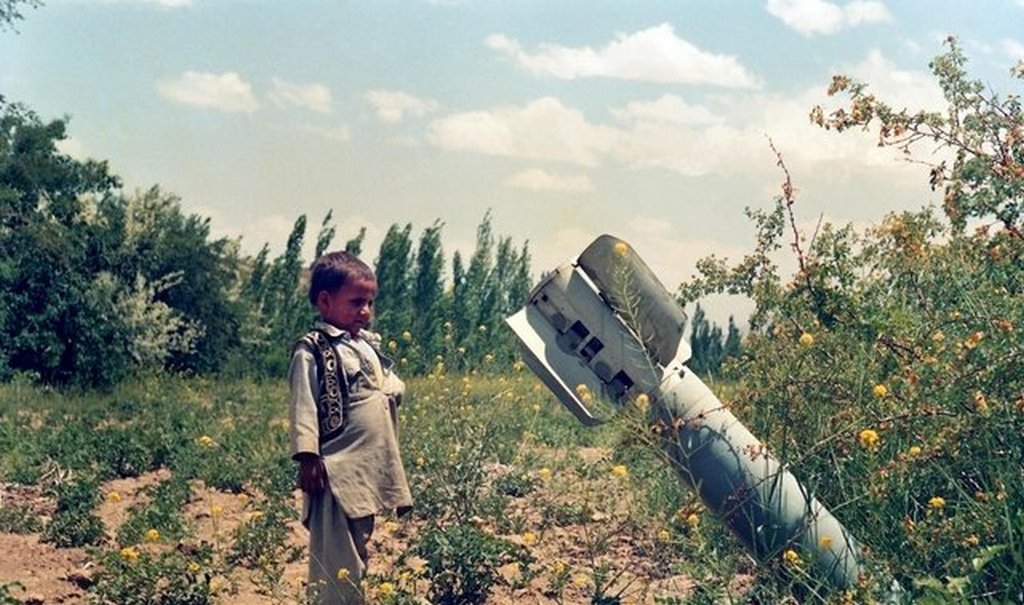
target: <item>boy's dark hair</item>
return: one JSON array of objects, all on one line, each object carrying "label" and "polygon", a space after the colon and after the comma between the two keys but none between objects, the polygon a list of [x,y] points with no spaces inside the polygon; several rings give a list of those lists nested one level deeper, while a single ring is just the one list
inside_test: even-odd
[{"label": "boy's dark hair", "polygon": [[312,305],[316,307],[316,301],[321,291],[333,292],[344,285],[348,281],[357,279],[372,280],[376,279],[374,272],[367,264],[357,257],[345,251],[337,251],[324,254],[315,260],[311,268],[309,298]]}]

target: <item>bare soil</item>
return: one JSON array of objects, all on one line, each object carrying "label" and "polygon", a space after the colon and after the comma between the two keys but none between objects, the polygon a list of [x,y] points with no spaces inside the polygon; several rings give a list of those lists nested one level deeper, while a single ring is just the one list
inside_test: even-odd
[{"label": "bare soil", "polygon": [[[6,585],[11,597],[32,605],[88,603],[87,589],[96,570],[86,551],[78,548],[59,548],[41,541],[40,534],[0,533],[0,586]],[[622,577],[624,603],[651,604],[657,597],[685,595],[692,590],[692,582],[686,577],[660,574],[649,553],[639,553],[627,534],[607,543],[600,556],[616,568],[630,570],[630,575]],[[184,512],[197,540],[214,543],[226,541],[253,511],[245,506],[248,496],[226,493],[196,483]],[[222,579],[228,588],[219,594],[219,602],[243,605],[275,605],[298,602],[305,582],[307,561],[304,557],[287,564],[276,594],[269,594],[253,572],[239,568],[234,577]],[[549,577],[543,573],[528,583],[516,582],[519,571],[511,566],[500,571],[506,580],[496,587],[487,602],[499,605],[554,603],[569,604],[591,602],[587,589],[568,581],[561,595],[552,594]],[[142,489],[166,479],[167,473],[162,471],[135,478],[115,480],[102,485],[103,499],[97,511],[109,537],[127,520],[129,510],[144,499]],[[550,528],[541,542],[530,549],[541,565],[562,561],[581,561],[594,555],[587,552],[581,526],[570,526]],[[417,529],[413,522],[384,522],[377,524],[371,548],[371,561],[378,571],[387,570],[393,560],[402,553]],[[53,513],[53,502],[36,488],[0,484],[0,506],[18,506],[45,520]],[[296,520],[289,523],[289,544],[304,552],[308,534]],[[527,498],[514,504],[524,516],[535,515]],[[297,491],[294,495],[298,507],[300,495]]]}]

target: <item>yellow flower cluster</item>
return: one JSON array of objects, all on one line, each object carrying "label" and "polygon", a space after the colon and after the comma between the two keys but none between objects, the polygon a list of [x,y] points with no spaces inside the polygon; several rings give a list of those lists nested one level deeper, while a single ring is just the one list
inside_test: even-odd
[{"label": "yellow flower cluster", "polygon": [[130,563],[135,562],[139,558],[139,554],[138,550],[133,547],[129,546],[130,547],[125,547],[120,550],[120,554],[121,558]]},{"label": "yellow flower cluster", "polygon": [[888,388],[883,384],[876,384],[872,390],[873,395],[877,398],[884,398],[889,392]]},{"label": "yellow flower cluster", "polygon": [[145,534],[146,541],[151,542],[157,542],[160,538],[160,534],[158,530],[150,528]]},{"label": "yellow flower cluster", "polygon": [[587,385],[581,383],[576,386],[575,391],[580,400],[585,404],[589,404],[593,402],[593,395]]},{"label": "yellow flower cluster", "polygon": [[799,344],[804,347],[811,347],[815,341],[814,337],[811,333],[803,332],[799,338]]},{"label": "yellow flower cluster", "polygon": [[874,450],[880,445],[880,436],[874,429],[863,429],[858,435],[858,440],[864,449]]},{"label": "yellow flower cluster", "polygon": [[535,544],[537,541],[537,536],[534,532],[527,530],[521,534],[521,538],[524,544],[528,546]]},{"label": "yellow flower cluster", "polygon": [[968,349],[972,349],[976,347],[982,341],[985,336],[985,333],[981,331],[976,331],[969,336],[963,343],[963,346]]},{"label": "yellow flower cluster", "polygon": [[211,437],[207,435],[203,435],[196,439],[199,446],[204,447],[212,447],[215,445],[215,441]]},{"label": "yellow flower cluster", "polygon": [[628,474],[628,470],[626,466],[620,464],[612,467],[611,472],[613,476],[620,478],[626,477]]},{"label": "yellow flower cluster", "polygon": [[788,564],[794,565],[798,565],[802,564],[802,560],[799,554],[795,550],[791,549],[787,549],[783,554],[783,560]]},{"label": "yellow flower cluster", "polygon": [[944,508],[947,502],[940,496],[933,496],[928,502],[929,507],[933,509],[940,510]]}]

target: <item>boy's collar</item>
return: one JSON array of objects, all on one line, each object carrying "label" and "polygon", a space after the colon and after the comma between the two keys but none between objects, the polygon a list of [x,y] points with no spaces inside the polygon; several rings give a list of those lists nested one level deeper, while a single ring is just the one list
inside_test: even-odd
[{"label": "boy's collar", "polygon": [[347,330],[338,327],[323,321],[318,321],[313,325],[314,329],[323,331],[325,333],[331,338],[337,338],[352,339],[358,337],[366,331],[360,329],[360,334],[354,336]]},{"label": "boy's collar", "polygon": [[363,340],[368,342],[376,348],[380,346],[381,338],[379,334],[365,329],[360,329],[357,335],[353,335],[347,330],[343,329],[318,319],[314,324],[313,329],[322,331],[328,335],[330,339]]}]

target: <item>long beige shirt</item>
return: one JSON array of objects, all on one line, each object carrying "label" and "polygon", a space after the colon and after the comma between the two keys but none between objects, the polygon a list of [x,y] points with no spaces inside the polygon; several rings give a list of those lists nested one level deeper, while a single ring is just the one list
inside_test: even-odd
[{"label": "long beige shirt", "polygon": [[[301,342],[294,350],[289,371],[291,426],[290,434],[291,454],[312,453],[320,455],[326,467],[330,490],[348,517],[357,518],[410,507],[412,500],[398,446],[396,404],[404,393],[404,383],[382,361],[370,342],[379,342],[379,335],[363,330],[356,337],[327,323],[318,322],[314,327],[327,334],[342,365],[342,378],[348,386],[349,398],[342,434],[321,445],[316,402],[320,383],[313,348]],[[308,515],[309,503],[307,497],[303,518]]]}]

